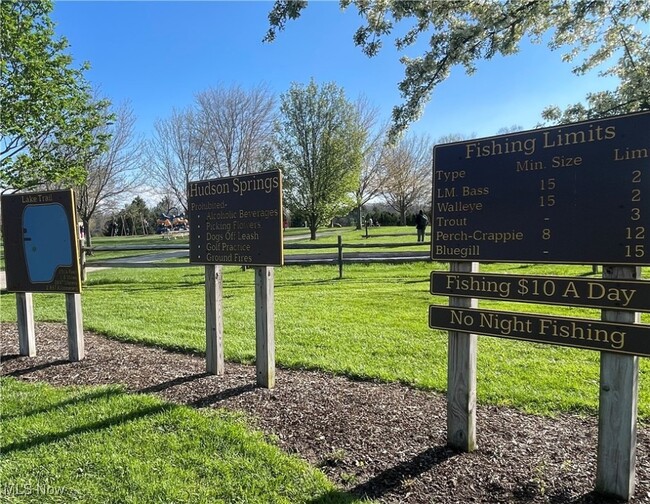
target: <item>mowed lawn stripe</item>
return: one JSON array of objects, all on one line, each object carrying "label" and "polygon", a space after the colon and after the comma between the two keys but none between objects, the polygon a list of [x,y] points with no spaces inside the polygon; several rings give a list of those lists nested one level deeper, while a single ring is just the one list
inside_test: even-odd
[{"label": "mowed lawn stripe", "polygon": [[323,474],[297,458],[288,455],[269,443],[261,432],[250,430],[242,417],[225,410],[200,410],[168,403],[152,396],[126,393],[120,386],[55,388],[45,384],[23,382],[12,378],[2,378],[0,404],[2,411],[2,470],[0,478],[4,496],[14,503],[31,502],[135,503],[146,502],[241,503],[268,502],[289,503],[312,502],[357,502],[352,497],[336,490]]}]

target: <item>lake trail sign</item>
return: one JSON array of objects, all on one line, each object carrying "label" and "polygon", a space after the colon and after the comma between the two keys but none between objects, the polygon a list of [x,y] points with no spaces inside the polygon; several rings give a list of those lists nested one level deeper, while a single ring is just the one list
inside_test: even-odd
[{"label": "lake trail sign", "polygon": [[2,196],[2,213],[7,284],[7,292],[56,292],[81,293],[81,288],[78,240],[77,235],[78,231],[73,190],[62,190],[36,193],[21,193]]},{"label": "lake trail sign", "polygon": [[17,316],[19,339],[19,354],[29,356],[36,356],[36,346],[32,292],[65,293],[69,357],[71,361],[78,361],[84,358],[84,345],[81,303],[81,278],[76,210],[73,190],[61,190],[3,195],[1,199],[7,291],[16,293]]},{"label": "lake trail sign", "polygon": [[650,265],[650,112],[629,115],[436,146],[434,150],[432,232],[431,259],[443,261],[529,262],[533,263]]},{"label": "lake trail sign", "polygon": [[[476,382],[477,338],[478,334],[600,350],[599,425],[596,491],[627,500],[634,494],[639,356],[650,357],[650,326],[640,323],[639,311],[650,311],[650,282],[641,279],[641,267],[650,265],[650,111],[621,116],[436,146],[434,150],[431,259],[450,262],[450,272],[431,274],[431,294],[449,295],[449,307],[429,306],[429,326],[448,331],[447,444],[468,452],[476,449]],[[479,274],[479,262],[583,264],[603,265],[603,279]],[[603,321],[478,309],[478,298],[601,308]]]}]

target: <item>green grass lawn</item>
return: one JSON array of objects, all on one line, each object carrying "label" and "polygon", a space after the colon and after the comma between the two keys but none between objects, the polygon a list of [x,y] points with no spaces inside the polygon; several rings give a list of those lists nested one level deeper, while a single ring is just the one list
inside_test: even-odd
[{"label": "green grass lawn", "polygon": [[[281,367],[320,369],[359,378],[406,383],[414,386],[444,392],[446,387],[447,333],[428,329],[428,304],[447,304],[447,298],[429,295],[429,275],[432,269],[447,270],[443,264],[413,263],[396,265],[346,265],[344,279],[338,280],[338,267],[324,266],[275,268],[276,362]],[[91,273],[82,295],[84,327],[116,338],[189,351],[204,352],[204,272],[202,266],[171,269],[114,269]],[[539,414],[578,412],[593,414],[597,411],[599,372],[599,352],[480,336],[478,348],[478,401],[484,404],[508,405]],[[227,360],[252,363],[255,357],[254,294],[254,271],[230,267],[224,269],[224,310],[225,354]],[[481,307],[599,319],[599,310],[503,302],[481,301]],[[482,266],[482,271],[527,274],[578,276],[591,274],[591,266],[536,266],[491,264]],[[39,294],[34,296],[35,315],[38,320],[65,321],[64,296]],[[645,421],[650,421],[650,360],[643,358],[640,365],[639,417]],[[14,296],[2,296],[1,320],[15,320]],[[643,323],[650,323],[650,316],[644,313]]]},{"label": "green grass lawn", "polygon": [[[175,239],[167,239],[163,237],[166,235],[146,235],[144,236],[138,236],[92,237],[92,247],[117,247],[128,246],[163,245],[167,246],[174,245],[188,246],[190,239],[186,236]],[[93,262],[125,257],[132,257],[147,254],[155,253],[157,251],[136,250],[134,251],[96,251],[86,255],[86,260],[91,266]]]},{"label": "green grass lawn", "polygon": [[[341,236],[344,254],[352,252],[358,252],[371,250],[379,252],[386,251],[406,252],[413,251],[428,251],[431,243],[418,244],[415,228],[408,226],[393,226],[389,227],[370,228],[367,237],[365,229],[357,231],[354,227],[345,228],[323,229],[323,235],[315,241],[307,239],[290,241],[285,243],[285,254],[336,253],[338,237]],[[293,247],[308,247],[314,244],[321,246],[330,244],[330,248],[307,249],[303,248],[295,249]],[[394,247],[399,244],[405,246]]]},{"label": "green grass lawn", "polygon": [[55,388],[46,385],[5,378],[0,380],[2,420],[0,488],[0,502],[101,503],[189,502],[196,503],[246,503],[355,502],[352,498],[336,490],[323,474],[299,459],[287,455],[266,440],[261,433],[250,430],[240,416],[221,410],[202,410],[166,403],[152,396],[127,394],[120,386]]}]

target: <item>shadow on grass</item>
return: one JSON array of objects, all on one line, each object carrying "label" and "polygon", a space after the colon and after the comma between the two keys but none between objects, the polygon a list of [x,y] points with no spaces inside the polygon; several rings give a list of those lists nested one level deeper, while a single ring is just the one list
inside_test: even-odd
[{"label": "shadow on grass", "polygon": [[96,287],[106,285],[108,286],[113,285],[128,285],[139,284],[144,283],[139,280],[135,279],[122,278],[120,279],[98,278],[89,279],[84,282],[84,287]]},{"label": "shadow on grass", "polygon": [[124,394],[124,389],[120,388],[110,388],[110,389],[95,391],[81,394],[75,397],[51,404],[45,407],[24,411],[14,414],[9,415],[5,414],[2,415],[2,421],[9,420],[15,418],[25,418],[59,409],[68,406],[73,406],[77,404],[84,403],[95,400],[108,398],[116,395],[120,395]]},{"label": "shadow on grass", "polygon": [[429,283],[430,283],[430,278],[422,278],[424,279],[408,280],[404,280],[400,283],[406,284]]},{"label": "shadow on grass", "polygon": [[119,292],[122,294],[127,294],[137,292],[144,292],[159,291],[167,286],[169,290],[173,289],[175,291],[179,290],[194,289],[201,286],[202,282],[193,283],[185,282],[181,283],[177,282],[171,282],[165,283],[156,281],[146,282],[139,281],[135,282],[117,280],[113,281],[86,285],[86,287],[91,287],[98,292]]},{"label": "shadow on grass", "polygon": [[422,452],[410,460],[398,464],[378,474],[367,481],[354,487],[347,491],[333,491],[311,501],[312,504],[320,504],[344,502],[343,503],[358,501],[365,499],[381,499],[387,494],[400,488],[405,481],[413,479],[460,453],[446,446],[436,446]]},{"label": "shadow on grass", "polygon": [[341,280],[337,277],[333,277],[328,279],[312,280],[289,280],[275,281],[275,288],[282,288],[309,285],[329,284],[333,284]]},{"label": "shadow on grass", "polygon": [[58,442],[73,436],[98,431],[139,419],[149,416],[160,414],[178,407],[173,404],[162,404],[141,409],[125,414],[119,415],[99,421],[80,426],[61,432],[56,432],[38,436],[34,436],[27,440],[7,444],[0,448],[3,454],[6,454],[17,451],[24,451],[45,444]]}]

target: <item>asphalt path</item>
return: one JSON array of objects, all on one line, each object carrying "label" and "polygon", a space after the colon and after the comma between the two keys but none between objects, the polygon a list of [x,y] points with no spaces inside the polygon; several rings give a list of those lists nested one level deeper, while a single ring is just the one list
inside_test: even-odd
[{"label": "asphalt path", "polygon": [[[426,261],[430,259],[430,253],[426,251],[396,252],[343,252],[343,264],[360,263],[396,263],[420,261]],[[185,250],[177,251],[169,251],[122,258],[118,258],[102,261],[100,266],[89,265],[86,269],[88,273],[112,267],[135,267],[158,263],[171,258],[189,258],[189,252]],[[338,253],[318,253],[316,254],[295,254],[285,255],[284,265],[301,265],[338,264]],[[0,290],[6,289],[6,277],[4,271],[0,271]]]},{"label": "asphalt path", "polygon": [[[379,252],[375,251],[359,252],[344,252],[342,258],[344,264],[357,263],[395,263],[419,261],[426,261],[430,259],[430,251],[401,251]],[[88,273],[111,267],[135,267],[159,263],[172,258],[189,258],[189,250],[170,250],[151,253],[146,253],[141,255],[98,261],[95,267],[91,261],[86,269]],[[338,253],[334,252],[327,253],[307,253],[285,254],[285,265],[305,265],[328,264],[338,264]],[[285,237],[285,241],[296,241],[309,238],[309,234]],[[6,277],[4,271],[0,271],[0,289],[6,289]],[[337,231],[319,233],[320,237],[338,232]]]}]

